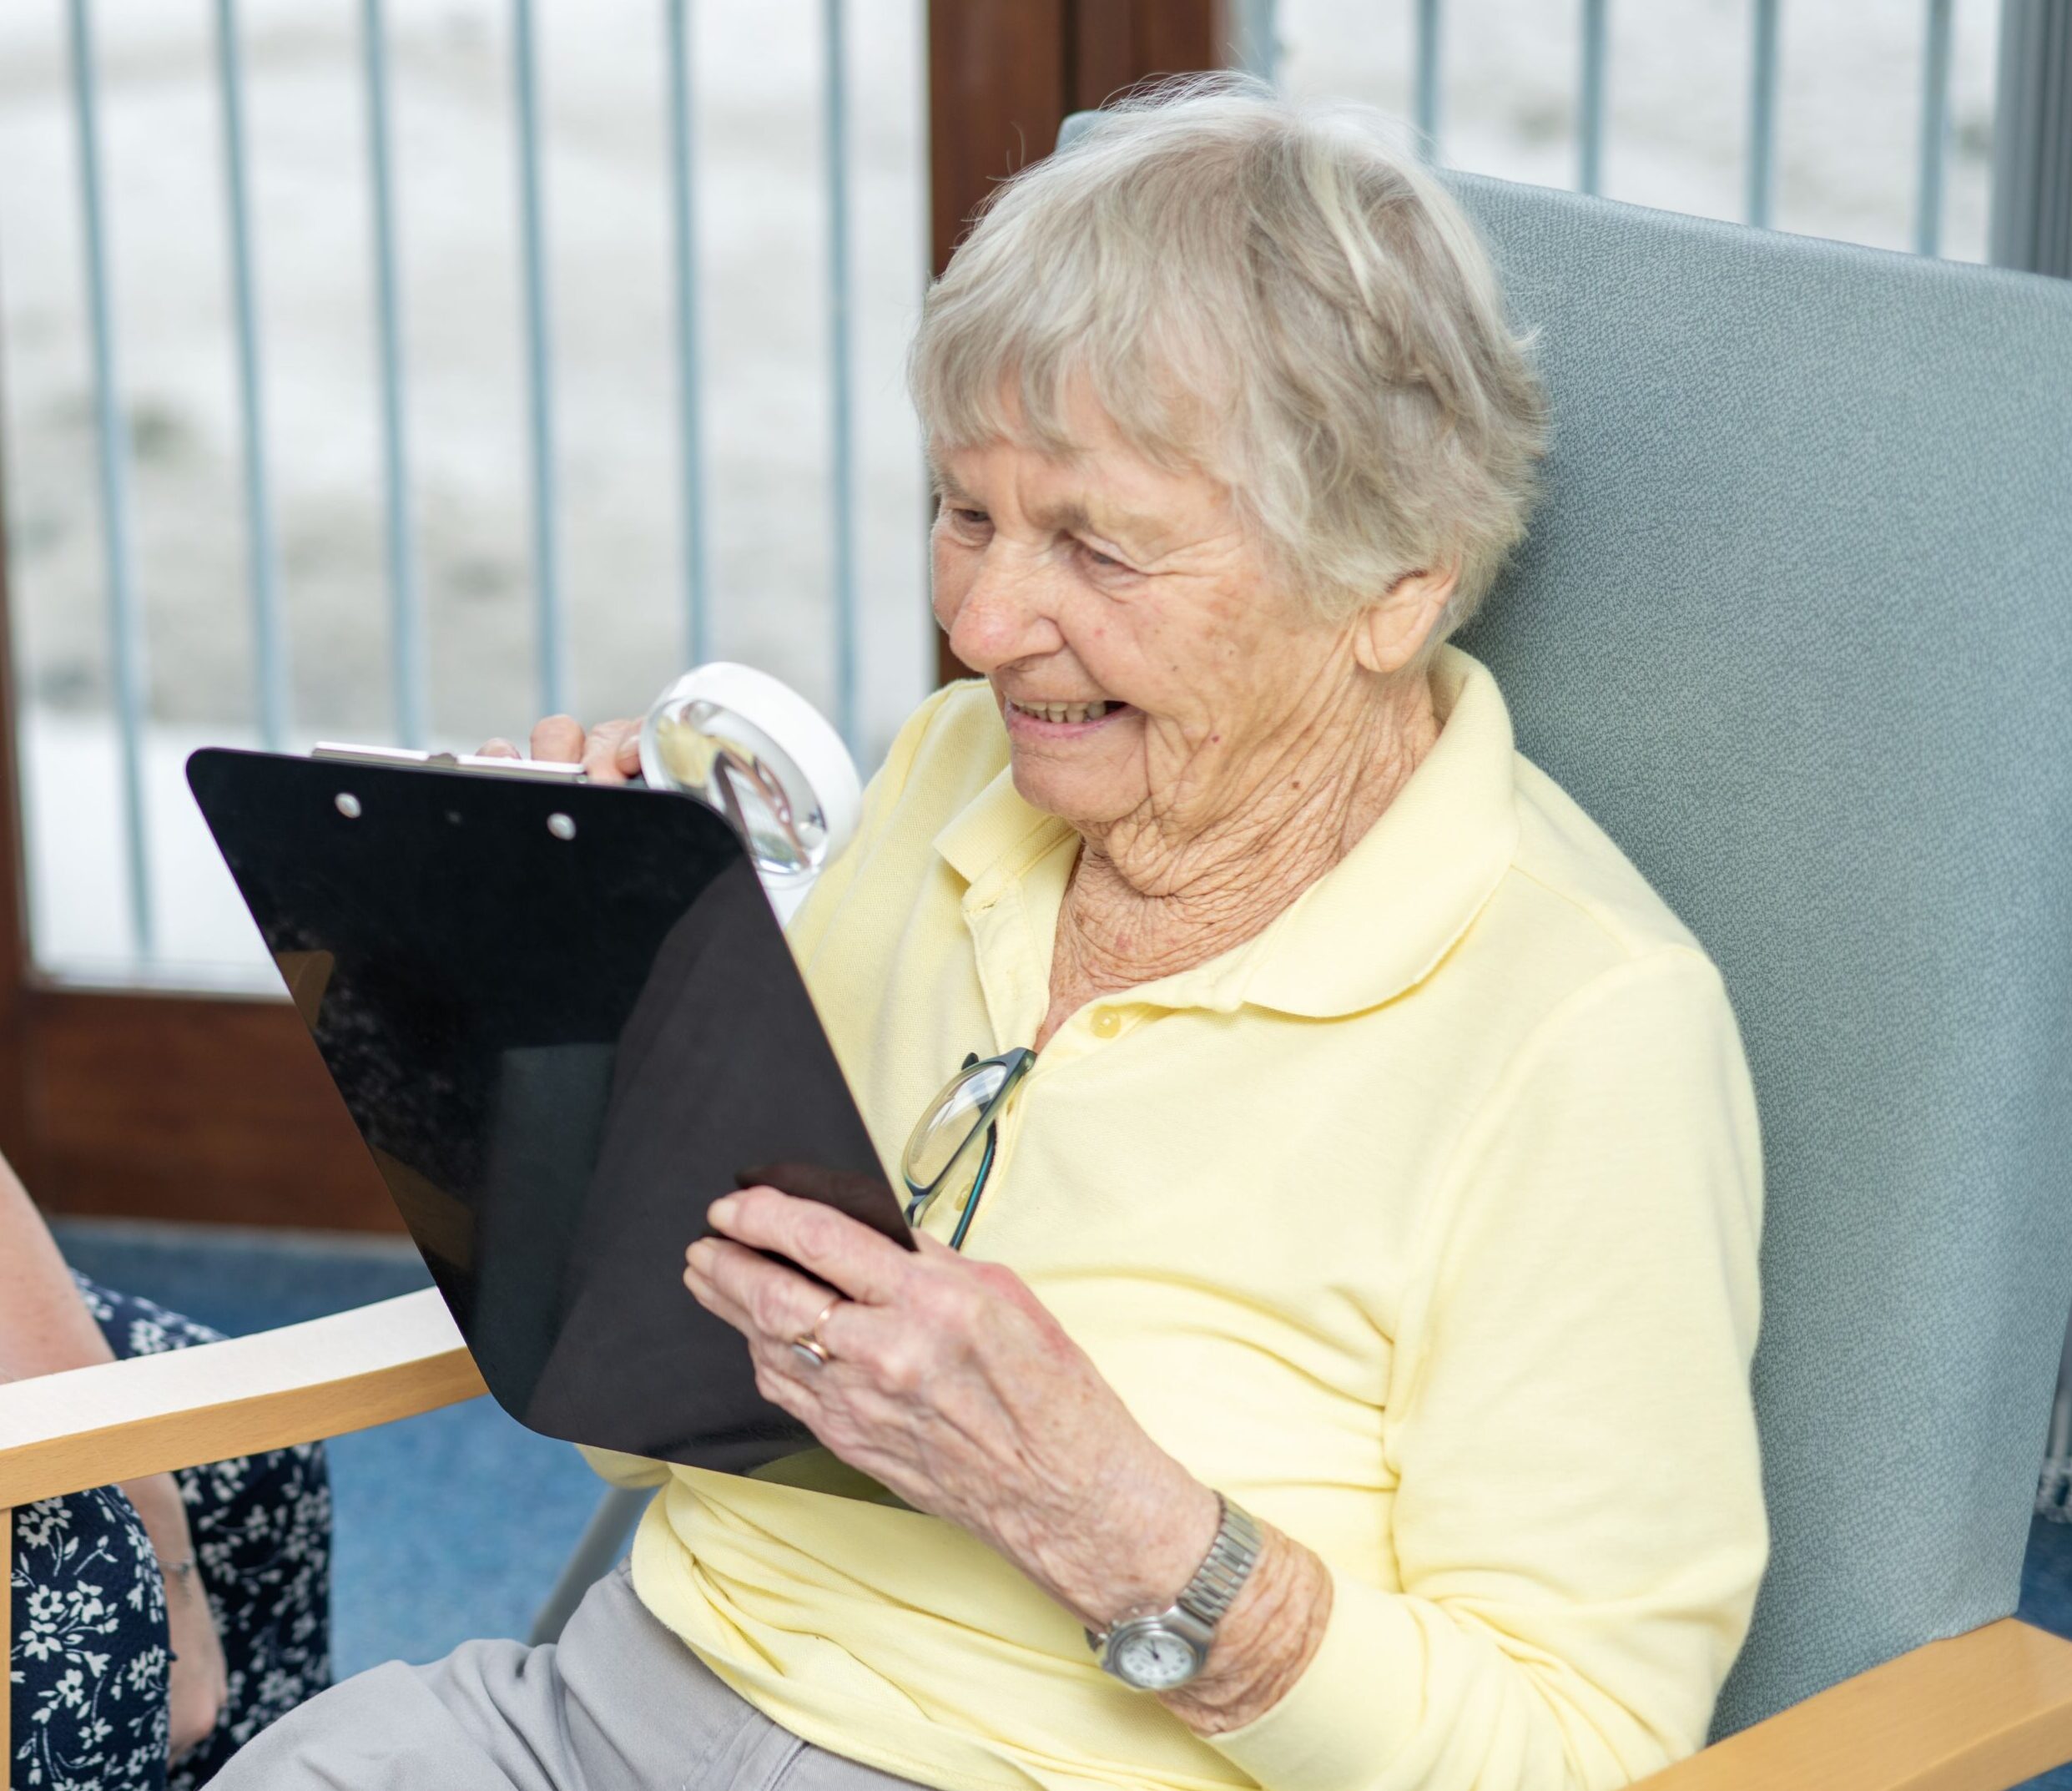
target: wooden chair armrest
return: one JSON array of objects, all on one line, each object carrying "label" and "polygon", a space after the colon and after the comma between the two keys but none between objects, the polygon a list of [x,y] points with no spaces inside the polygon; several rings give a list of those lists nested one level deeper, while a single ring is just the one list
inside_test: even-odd
[{"label": "wooden chair armrest", "polygon": [[427,1289],[336,1314],[252,1335],[0,1385],[0,1508],[174,1469],[330,1437],[466,1400],[486,1390],[439,1294]]},{"label": "wooden chair armrest", "polygon": [[2072,1759],[2072,1642],[2009,1617],[1955,1637],[1929,1643],[1837,1685],[1642,1781],[1635,1791],[2001,1791]]}]

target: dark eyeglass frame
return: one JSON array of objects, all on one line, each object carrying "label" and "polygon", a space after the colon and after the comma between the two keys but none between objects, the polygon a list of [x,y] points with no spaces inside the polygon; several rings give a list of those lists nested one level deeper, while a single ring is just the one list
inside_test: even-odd
[{"label": "dark eyeglass frame", "polygon": [[[910,1226],[917,1226],[936,1197],[950,1185],[983,1139],[982,1151],[970,1189],[949,1244],[951,1249],[960,1249],[973,1219],[997,1153],[999,1123],[1012,1096],[1036,1060],[1034,1050],[1018,1047],[984,1059],[968,1053],[961,1067],[930,1101],[910,1140],[900,1168],[909,1197],[905,1215]],[[930,1117],[948,1104],[958,1089],[976,1076],[996,1067],[1002,1072],[998,1088],[974,1111],[970,1132],[958,1144],[940,1173],[924,1184],[906,1172],[915,1147]]]}]

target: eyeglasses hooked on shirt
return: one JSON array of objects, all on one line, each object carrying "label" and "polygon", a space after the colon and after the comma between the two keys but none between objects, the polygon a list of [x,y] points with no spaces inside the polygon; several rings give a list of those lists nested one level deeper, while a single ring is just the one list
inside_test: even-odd
[{"label": "eyeglasses hooked on shirt", "polygon": [[902,1158],[901,1172],[909,1194],[905,1218],[915,1228],[936,1201],[945,1196],[962,1205],[949,1244],[952,1249],[961,1249],[997,1155],[999,1124],[1015,1091],[1036,1061],[1034,1051],[1018,1047],[982,1060],[972,1053],[931,1102],[910,1137]]}]

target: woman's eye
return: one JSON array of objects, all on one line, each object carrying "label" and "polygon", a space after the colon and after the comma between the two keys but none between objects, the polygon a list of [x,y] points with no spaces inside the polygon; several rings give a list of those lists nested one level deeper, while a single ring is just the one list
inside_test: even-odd
[{"label": "woman's eye", "polygon": [[1080,545],[1091,563],[1098,568],[1123,570],[1127,569],[1124,562],[1091,544],[1082,542]]},{"label": "woman's eye", "polygon": [[953,507],[949,511],[950,517],[958,527],[967,531],[976,531],[989,524],[990,518],[985,511]]}]

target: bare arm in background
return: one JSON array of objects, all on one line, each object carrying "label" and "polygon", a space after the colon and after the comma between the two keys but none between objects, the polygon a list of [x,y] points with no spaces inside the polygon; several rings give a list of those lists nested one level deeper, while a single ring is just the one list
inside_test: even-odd
[{"label": "bare arm in background", "polygon": [[[18,1380],[113,1360],[115,1357],[83,1299],[43,1218],[11,1166],[0,1158],[0,1380]],[[171,1475],[163,1474],[121,1483],[143,1522],[164,1571],[174,1662],[170,1671],[170,1755],[176,1761],[213,1730],[226,1694],[226,1670],[220,1638],[195,1572],[181,1570],[194,1553],[181,1495]]]}]

